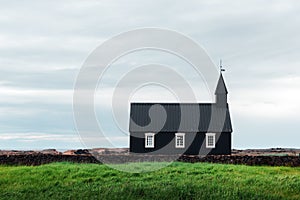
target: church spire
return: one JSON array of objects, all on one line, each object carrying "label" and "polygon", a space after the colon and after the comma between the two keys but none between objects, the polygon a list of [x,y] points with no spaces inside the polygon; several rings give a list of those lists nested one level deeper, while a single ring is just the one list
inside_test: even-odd
[{"label": "church spire", "polygon": [[228,94],[228,93],[224,80],[222,73],[221,71],[220,75],[217,85],[215,92],[216,96],[218,94]]},{"label": "church spire", "polygon": [[220,75],[215,92],[216,99],[215,99],[217,106],[222,107],[226,107],[227,105],[227,97],[228,91],[226,87],[225,82],[223,77],[222,72],[225,71],[222,67],[222,61],[220,61]]}]

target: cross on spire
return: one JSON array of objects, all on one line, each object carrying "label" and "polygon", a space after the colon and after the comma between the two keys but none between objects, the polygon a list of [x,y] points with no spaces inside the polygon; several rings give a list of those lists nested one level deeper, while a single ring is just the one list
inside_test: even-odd
[{"label": "cross on spire", "polygon": [[222,73],[222,71],[226,71],[225,70],[222,65],[222,59],[220,59],[220,73]]}]

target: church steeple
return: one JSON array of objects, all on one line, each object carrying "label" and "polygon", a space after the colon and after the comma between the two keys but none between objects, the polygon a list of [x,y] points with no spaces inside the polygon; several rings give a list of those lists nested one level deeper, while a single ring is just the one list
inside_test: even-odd
[{"label": "church steeple", "polygon": [[228,93],[224,80],[222,73],[220,73],[220,75],[217,86],[215,92],[215,94],[228,94]]},{"label": "church steeple", "polygon": [[215,99],[217,106],[224,107],[226,107],[227,103],[227,96],[228,92],[223,78],[222,72],[221,70],[220,75],[215,92],[216,99]]}]

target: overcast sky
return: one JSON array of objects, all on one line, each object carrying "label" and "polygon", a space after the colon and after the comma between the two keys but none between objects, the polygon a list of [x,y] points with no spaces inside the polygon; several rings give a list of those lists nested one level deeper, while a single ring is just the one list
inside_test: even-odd
[{"label": "overcast sky", "polygon": [[[104,41],[119,33],[142,27],[154,27],[170,29],[180,32],[192,38],[205,49],[217,67],[220,58],[226,69],[224,75],[229,93],[229,100],[233,126],[233,148],[300,147],[300,24],[300,2],[296,0],[250,0],[236,1],[232,0],[186,1],[98,1],[29,1],[1,1],[0,12],[0,149],[34,149],[55,148],[59,149],[84,148],[75,127],[72,107],[73,87],[80,68],[90,53]],[[179,68],[184,68],[186,78],[196,88],[203,88],[202,80],[194,80],[188,65],[177,58],[162,52],[145,51],[126,56],[113,64],[105,80],[107,84],[105,90],[98,92],[103,96],[111,94],[110,85],[123,75],[117,66],[130,67],[137,65],[162,62]],[[128,137],[119,131],[109,119],[109,107],[100,104],[99,121],[104,117],[105,129],[113,132],[110,139],[118,147],[128,147]],[[172,94],[156,87],[142,90],[135,94],[135,100],[160,100],[163,92],[166,100],[172,100]],[[197,94],[198,101],[208,101],[204,93]]]}]

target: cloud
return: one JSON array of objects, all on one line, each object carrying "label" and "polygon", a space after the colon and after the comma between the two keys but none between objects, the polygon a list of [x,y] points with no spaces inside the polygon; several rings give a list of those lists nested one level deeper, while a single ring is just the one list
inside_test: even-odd
[{"label": "cloud", "polygon": [[[128,137],[124,136],[123,137],[117,136],[97,137],[91,137],[84,135],[75,135],[72,133],[60,132],[56,133],[46,132],[13,132],[9,133],[0,133],[0,141],[1,149],[35,149],[52,148],[56,148],[66,150],[68,148],[72,149],[77,148],[86,148],[107,147],[112,147],[112,145],[119,146],[124,146],[128,141]],[[108,144],[107,141],[111,141],[111,144]],[[86,143],[82,143],[83,140]]]},{"label": "cloud", "polygon": [[58,90],[50,89],[47,90],[43,89],[27,89],[23,88],[7,87],[0,86],[0,96],[3,96],[0,100],[0,104],[13,104],[11,103],[18,104],[34,103],[55,104],[71,104],[72,100],[73,90],[63,90],[56,89]]},{"label": "cloud", "polygon": [[300,106],[298,102],[300,102],[300,96],[299,92],[295,92],[300,89],[300,76],[288,76],[286,77],[263,80],[260,84],[255,87],[245,88],[240,88],[235,91],[230,97],[233,111],[240,114],[238,115],[251,116],[257,118],[261,118],[269,120],[273,118],[280,119],[298,118],[300,111]]},{"label": "cloud", "polygon": [[59,133],[61,134],[45,133],[27,132],[25,133],[5,133],[7,134],[2,133],[0,136],[0,139],[3,140],[22,140],[41,141],[54,141],[58,140],[63,141],[78,141],[78,137],[69,134],[65,134]]},{"label": "cloud", "polygon": [[[0,136],[7,137],[5,130],[12,133],[34,146],[29,132],[36,136],[35,141],[48,141],[50,145],[66,146],[65,144],[46,139],[39,135],[39,131],[54,137],[51,133],[56,129],[76,135],[72,112],[72,99],[74,82],[81,66],[91,51],[105,40],[121,32],[141,27],[158,27],[172,29],[188,35],[203,46],[217,65],[220,58],[224,59],[223,64],[226,69],[225,78],[229,92],[230,106],[233,116],[239,116],[234,121],[237,140],[237,146],[247,146],[252,131],[266,132],[267,127],[257,130],[255,126],[281,122],[283,127],[288,125],[292,130],[299,130],[299,124],[295,123],[289,124],[289,121],[299,117],[299,87],[300,79],[299,56],[300,48],[299,37],[300,33],[299,22],[300,3],[295,0],[272,0],[268,1],[248,0],[242,2],[213,0],[209,1],[188,1],[140,2],[136,0],[124,1],[47,1],[39,2],[33,1],[19,2],[9,1],[1,3],[0,12],[0,126],[2,130]],[[103,87],[96,94],[96,104],[100,106],[101,115],[110,116],[109,108],[113,88],[122,76],[135,66],[151,63],[162,63],[173,67],[188,80],[196,91],[198,100],[208,101],[204,94],[203,81],[193,74],[188,65],[176,58],[161,52],[154,53],[148,52],[126,55],[114,64],[103,79]],[[147,101],[173,99],[172,95],[156,97],[157,93],[162,94],[164,90],[156,87],[140,90],[133,96],[133,100]],[[6,145],[30,148],[30,145],[26,146],[17,138],[11,138]],[[280,144],[265,138],[260,142],[266,146]],[[270,125],[269,132],[279,136],[283,133]],[[125,87],[130,87],[144,74],[139,74]],[[117,143],[121,146],[127,145],[127,139],[123,138]],[[106,128],[112,130],[112,121],[106,119],[103,123],[111,124]],[[168,80],[168,76],[153,72],[153,76],[159,76]],[[46,143],[39,143],[40,147],[50,146]],[[290,133],[284,133],[296,139],[298,137]],[[123,136],[116,132],[113,137]],[[248,120],[255,125],[249,127]],[[67,147],[73,147],[70,141]]]}]

